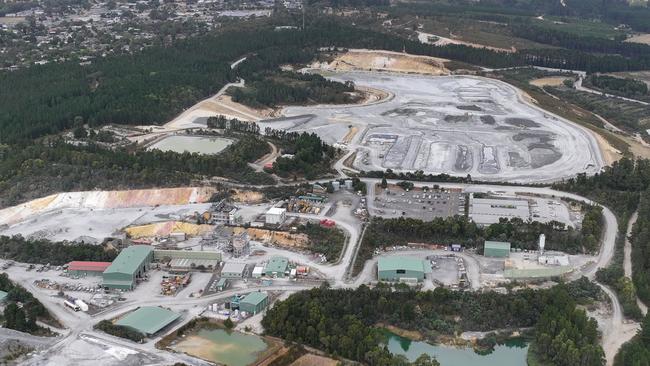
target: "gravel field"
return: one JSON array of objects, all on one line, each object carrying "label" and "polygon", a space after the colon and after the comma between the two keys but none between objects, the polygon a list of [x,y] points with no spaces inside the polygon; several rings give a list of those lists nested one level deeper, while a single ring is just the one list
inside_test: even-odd
[{"label": "gravel field", "polygon": [[409,171],[422,170],[426,173],[444,173],[461,176],[467,175],[484,180],[525,182],[549,182],[576,175],[582,171],[592,175],[603,167],[603,159],[593,134],[581,127],[524,102],[516,88],[497,80],[468,76],[429,76],[355,71],[332,74],[332,79],[343,81],[351,80],[358,85],[386,90],[394,96],[382,102],[368,105],[286,107],[283,112],[288,117],[306,116],[303,118],[290,118],[260,122],[261,128],[270,127],[300,132],[314,132],[330,144],[340,144],[353,126],[360,131],[348,144],[348,148],[359,151],[353,165],[359,170],[391,169],[395,171]]}]

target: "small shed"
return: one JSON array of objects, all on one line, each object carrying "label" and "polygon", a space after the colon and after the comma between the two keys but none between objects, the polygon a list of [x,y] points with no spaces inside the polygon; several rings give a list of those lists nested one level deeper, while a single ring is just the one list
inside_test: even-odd
[{"label": "small shed", "polygon": [[252,275],[253,278],[261,278],[264,272],[264,267],[260,266],[256,266],[253,270]]},{"label": "small shed", "polygon": [[225,278],[220,278],[216,285],[217,291],[222,291],[228,287],[229,283],[227,279]]},{"label": "small shed", "polygon": [[0,303],[4,303],[6,301],[8,294],[7,292],[0,290]]}]

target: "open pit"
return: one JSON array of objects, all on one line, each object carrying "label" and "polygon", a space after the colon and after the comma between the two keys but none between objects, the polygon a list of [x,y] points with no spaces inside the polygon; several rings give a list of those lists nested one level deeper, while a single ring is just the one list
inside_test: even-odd
[{"label": "open pit", "polygon": [[[314,132],[328,143],[342,145],[357,152],[352,166],[363,171],[391,169],[398,172],[422,170],[427,173],[463,176],[469,174],[474,178],[491,181],[534,182],[550,182],[582,173],[595,174],[605,165],[595,138],[591,132],[577,125],[550,114],[524,101],[515,87],[497,80],[470,76],[430,76],[356,71],[328,73],[329,78],[340,81],[353,81],[356,85],[385,90],[394,96],[381,102],[364,105],[307,106],[285,108],[283,113],[287,117],[259,122],[261,129],[268,127],[299,132]],[[355,128],[359,131],[350,140],[349,130]]]}]

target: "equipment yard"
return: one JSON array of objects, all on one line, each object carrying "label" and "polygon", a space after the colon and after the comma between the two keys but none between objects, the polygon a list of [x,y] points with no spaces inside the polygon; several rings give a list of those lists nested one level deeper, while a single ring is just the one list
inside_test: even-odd
[{"label": "equipment yard", "polygon": [[[394,96],[381,102],[365,105],[286,107],[283,112],[288,117],[258,122],[262,130],[268,127],[298,132],[314,132],[329,144],[344,144],[349,141],[348,148],[357,151],[352,167],[365,171],[389,169],[398,172],[422,170],[426,173],[444,173],[459,176],[469,175],[482,180],[504,180],[516,182],[532,182],[553,181],[583,172],[593,174],[603,168],[603,158],[595,138],[591,132],[579,126],[543,111],[523,100],[518,89],[497,80],[470,76],[421,76],[353,71],[327,75],[338,81],[352,81],[357,85],[386,90]],[[350,140],[349,133],[351,126],[360,131]]]}]

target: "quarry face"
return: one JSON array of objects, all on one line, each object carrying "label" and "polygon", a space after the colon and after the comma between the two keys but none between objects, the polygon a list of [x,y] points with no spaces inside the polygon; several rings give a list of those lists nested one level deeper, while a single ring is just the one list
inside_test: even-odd
[{"label": "quarry face", "polygon": [[593,174],[600,170],[603,165],[602,155],[593,134],[584,128],[546,112],[524,100],[516,88],[498,80],[469,76],[432,76],[366,72],[347,72],[331,75],[332,80],[353,81],[356,85],[388,91],[392,95],[381,102],[363,105],[288,107],[284,109],[285,118],[260,123],[262,130],[266,127],[302,132],[314,132],[329,144],[342,144],[357,152],[352,167],[364,171],[389,169],[400,172],[421,170],[427,173],[463,176],[470,174],[474,179],[501,181],[528,182],[548,182],[572,176],[582,172]]}]

